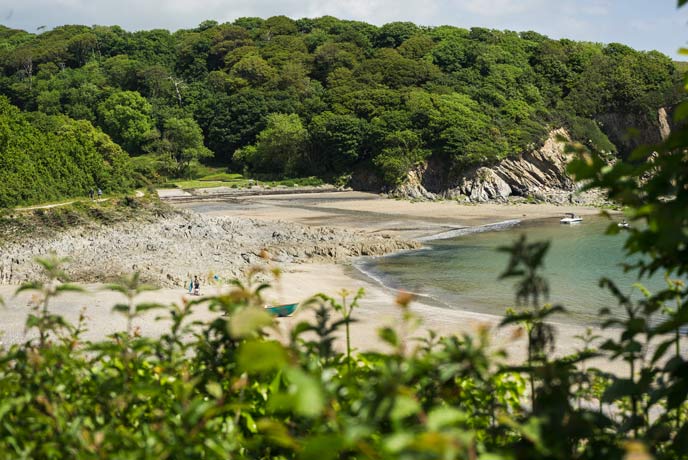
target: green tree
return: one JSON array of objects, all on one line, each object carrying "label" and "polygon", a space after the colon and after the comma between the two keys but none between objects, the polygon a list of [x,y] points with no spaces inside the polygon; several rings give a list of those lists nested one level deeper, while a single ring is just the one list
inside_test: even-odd
[{"label": "green tree", "polygon": [[356,162],[360,155],[365,132],[365,125],[363,121],[352,115],[338,115],[331,112],[326,112],[313,118],[308,129],[312,143],[311,163],[320,174],[342,174]]},{"label": "green tree", "polygon": [[99,118],[106,131],[115,141],[119,143],[128,151],[133,154],[141,152],[146,141],[150,138],[150,134],[154,129],[152,117],[152,108],[149,102],[136,91],[121,91],[113,94],[98,106]]},{"label": "green tree", "polygon": [[173,162],[175,175],[180,178],[188,173],[190,162],[212,157],[212,152],[203,145],[203,135],[201,130],[197,123],[191,118],[171,118],[164,121],[163,125],[162,138],[158,142],[157,151],[166,156]]},{"label": "green tree", "polygon": [[266,128],[258,135],[254,150],[244,151],[234,157],[236,161],[240,161],[257,171],[272,173],[279,172],[288,176],[292,176],[303,170],[308,146],[308,133],[297,114],[269,114],[266,120]]},{"label": "green tree", "polygon": [[402,184],[411,168],[427,158],[431,153],[428,149],[424,149],[422,140],[416,133],[410,130],[404,130],[402,131],[396,131],[388,134],[384,141],[385,146],[380,154],[373,159],[373,164],[380,169],[384,182],[393,187]]},{"label": "green tree", "polygon": [[414,24],[410,22],[392,22],[384,25],[378,30],[376,38],[376,45],[379,47],[397,47],[419,31],[418,27]]}]

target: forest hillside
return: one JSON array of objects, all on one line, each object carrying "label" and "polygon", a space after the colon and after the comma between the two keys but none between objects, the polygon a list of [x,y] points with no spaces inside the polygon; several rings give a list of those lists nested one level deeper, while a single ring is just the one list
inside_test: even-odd
[{"label": "forest hillside", "polygon": [[[38,34],[0,26],[0,96],[0,141],[3,151],[0,170],[0,207],[87,193],[92,186],[112,191],[130,187],[133,181],[145,182],[188,175],[190,166],[199,160],[229,167],[229,171],[276,177],[315,176],[345,184],[353,172],[363,170],[381,186],[394,187],[404,182],[411,167],[430,159],[452,175],[477,165],[490,164],[540,147],[553,129],[566,128],[573,138],[598,151],[625,156],[637,144],[625,137],[628,127],[658,132],[658,109],[672,107],[679,101],[681,74],[670,58],[658,52],[640,52],[620,44],[602,44],[550,39],[535,32],[516,32],[446,26],[424,27],[408,22],[394,22],[380,26],[328,17],[294,20],[278,15],[270,18],[241,18],[231,23],[203,22],[197,28],[172,32],[166,30],[126,31],[119,27],[66,25]],[[641,135],[638,142],[660,140]],[[26,186],[36,182],[36,192]]]}]

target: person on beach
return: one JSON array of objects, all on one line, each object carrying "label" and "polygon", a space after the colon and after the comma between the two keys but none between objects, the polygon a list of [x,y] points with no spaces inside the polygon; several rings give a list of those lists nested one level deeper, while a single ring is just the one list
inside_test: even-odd
[{"label": "person on beach", "polygon": [[193,288],[194,282],[193,284],[193,279],[190,279],[188,289],[189,294],[191,295],[193,292]]},{"label": "person on beach", "polygon": [[197,276],[194,276],[193,286],[194,288],[193,294],[196,295],[200,295],[200,284],[199,280]]}]

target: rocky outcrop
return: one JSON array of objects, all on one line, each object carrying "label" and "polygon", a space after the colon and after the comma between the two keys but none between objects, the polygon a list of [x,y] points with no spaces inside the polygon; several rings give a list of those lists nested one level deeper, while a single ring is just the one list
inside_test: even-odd
[{"label": "rocky outcrop", "polygon": [[517,158],[508,158],[492,166],[482,166],[470,168],[452,176],[448,174],[446,168],[436,161],[423,164],[409,172],[408,180],[394,191],[391,195],[415,199],[434,199],[438,197],[463,200],[472,202],[503,201],[513,197],[530,197],[538,200],[558,202],[570,201],[576,186],[566,172],[566,167],[569,159],[565,151],[565,143],[561,139],[570,140],[569,134],[563,128],[551,131],[541,148],[523,154]]},{"label": "rocky outcrop", "polygon": [[505,200],[511,195],[541,197],[545,198],[555,192],[574,190],[574,183],[566,172],[566,166],[569,160],[564,151],[564,144],[560,139],[570,139],[568,134],[563,128],[551,132],[541,148],[524,154],[517,158],[508,158],[491,167],[479,167],[470,169],[460,174],[447,189],[445,195],[453,198],[464,196],[474,202],[482,202],[492,200]]},{"label": "rocky outcrop", "polygon": [[661,140],[663,141],[667,139],[671,133],[671,126],[669,121],[669,117],[666,109],[662,107],[659,109],[658,114],[659,129]]},{"label": "rocky outcrop", "polygon": [[58,234],[2,244],[0,248],[0,284],[14,284],[39,278],[40,272],[33,259],[51,252],[71,256],[66,270],[76,282],[100,282],[112,280],[138,270],[147,282],[163,286],[182,286],[193,274],[204,275],[212,272],[225,279],[239,276],[247,266],[264,262],[261,256],[267,251],[274,263],[283,264],[315,262],[335,262],[362,255],[381,255],[396,251],[417,248],[420,244],[384,235],[371,235],[362,232],[324,227],[311,227],[285,222],[269,222],[243,218],[210,217],[184,212],[149,222],[131,222],[93,228],[78,228]]},{"label": "rocky outcrop", "polygon": [[654,145],[659,143],[667,137],[671,131],[671,108],[659,108],[655,115],[650,116],[642,113],[626,112],[616,112],[599,115],[596,118],[602,130],[617,148],[622,157],[626,157],[637,147],[643,145]]},{"label": "rocky outcrop", "polygon": [[[542,148],[521,154],[518,158],[508,158],[495,165],[472,167],[458,172],[438,155],[432,156],[424,163],[413,168],[402,185],[391,191],[385,188],[380,179],[370,168],[361,168],[352,175],[351,185],[354,189],[387,193],[391,196],[416,200],[428,200],[447,198],[479,202],[495,200],[501,201],[516,197],[532,198],[540,201],[561,202],[573,202],[581,204],[598,204],[604,201],[599,193],[590,192],[578,193],[576,185],[566,173],[567,157],[564,152],[564,143],[559,141],[561,137],[571,140],[567,131],[561,128],[551,131]],[[672,131],[672,108],[659,108],[655,115],[627,112],[604,113],[595,118],[604,133],[617,148],[621,157],[625,157],[640,145],[655,145],[666,139]]]},{"label": "rocky outcrop", "polygon": [[407,198],[415,200],[434,200],[438,197],[433,193],[428,191],[424,184],[424,178],[425,178],[429,168],[428,163],[423,163],[413,168],[408,174],[406,181],[401,185],[394,189],[389,195],[398,198]]}]

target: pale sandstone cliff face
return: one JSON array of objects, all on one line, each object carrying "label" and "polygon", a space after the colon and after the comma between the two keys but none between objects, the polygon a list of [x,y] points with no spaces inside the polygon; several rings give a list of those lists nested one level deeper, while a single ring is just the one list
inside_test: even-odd
[{"label": "pale sandstone cliff face", "polygon": [[569,159],[564,151],[564,144],[559,138],[571,140],[565,129],[558,129],[551,132],[541,148],[524,154],[517,158],[506,159],[493,166],[484,166],[467,169],[457,176],[449,178],[446,171],[437,171],[443,167],[437,163],[420,165],[410,172],[406,183],[395,190],[392,195],[418,199],[433,199],[438,196],[446,198],[463,200],[473,202],[502,201],[512,196],[534,197],[541,200],[562,201],[565,197],[561,194],[567,195],[575,190],[574,183],[566,173],[566,166]]},{"label": "pale sandstone cliff face", "polygon": [[[464,170],[457,176],[450,176],[445,165],[439,162],[421,164],[410,171],[407,182],[393,191],[391,195],[415,199],[433,199],[440,197],[463,200],[471,202],[504,201],[512,197],[524,197],[559,203],[572,202],[592,204],[601,202],[600,194],[593,193],[578,194],[576,185],[566,172],[566,166],[570,159],[565,153],[565,141],[572,141],[569,134],[564,128],[552,130],[541,148],[523,154],[517,158],[508,158],[495,165],[475,167]],[[671,131],[670,115],[666,108],[659,108],[656,121],[648,120],[636,114],[620,113],[606,114],[599,118],[605,132],[618,148],[623,157],[640,144],[656,144],[667,138]],[[628,126],[638,126],[638,130],[629,130]]]},{"label": "pale sandstone cliff face", "polygon": [[666,109],[662,107],[658,111],[659,130],[661,139],[662,141],[666,140],[669,136],[671,132],[671,128],[668,114]]},{"label": "pale sandstone cliff face", "polygon": [[504,160],[495,166],[474,168],[463,172],[448,188],[444,195],[451,198],[464,196],[475,202],[482,202],[492,200],[504,200],[512,195],[521,196],[550,195],[554,192],[563,191],[573,191],[574,183],[566,172],[566,166],[569,160],[564,151],[565,143],[558,139],[571,140],[565,129],[559,129],[551,132],[541,148],[524,154],[518,158]]}]

